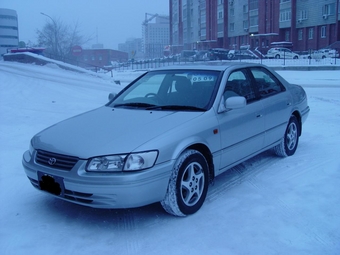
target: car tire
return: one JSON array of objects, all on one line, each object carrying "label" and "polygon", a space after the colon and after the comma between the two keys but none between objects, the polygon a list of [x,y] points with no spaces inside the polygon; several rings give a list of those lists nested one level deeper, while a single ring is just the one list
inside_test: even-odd
[{"label": "car tire", "polygon": [[298,56],[294,56],[293,59],[298,59],[299,57]]},{"label": "car tire", "polygon": [[296,116],[291,116],[283,138],[281,140],[280,144],[279,144],[273,148],[275,154],[279,156],[284,157],[290,156],[294,154],[297,148],[299,140],[300,130],[300,126]]},{"label": "car tire", "polygon": [[276,56],[275,54],[275,59],[280,59],[280,55],[278,53]]},{"label": "car tire", "polygon": [[204,156],[199,151],[190,149],[183,152],[176,162],[169,181],[167,192],[164,199],[160,202],[165,211],[176,216],[184,216],[192,214],[198,211],[203,204],[207,193],[209,180],[208,173],[208,164]]}]

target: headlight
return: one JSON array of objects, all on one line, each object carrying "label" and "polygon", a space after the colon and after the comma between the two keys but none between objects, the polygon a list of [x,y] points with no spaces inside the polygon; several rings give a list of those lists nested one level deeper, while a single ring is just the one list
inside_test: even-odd
[{"label": "headlight", "polygon": [[124,168],[124,171],[129,171],[140,170],[152,167],[154,165],[157,158],[158,152],[156,151],[151,151],[147,152],[143,152],[139,153],[129,154],[126,160]]},{"label": "headlight", "polygon": [[155,163],[158,153],[157,151],[150,151],[148,152],[143,152],[124,155],[112,155],[92,158],[87,165],[87,171],[92,172],[111,172],[130,171],[141,170],[152,167]]}]

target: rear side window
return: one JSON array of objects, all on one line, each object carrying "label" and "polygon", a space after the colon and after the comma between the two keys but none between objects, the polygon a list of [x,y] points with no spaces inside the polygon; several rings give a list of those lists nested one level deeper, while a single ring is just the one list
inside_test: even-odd
[{"label": "rear side window", "polygon": [[250,70],[255,80],[256,87],[258,91],[261,98],[262,98],[274,95],[279,93],[285,91],[284,87],[278,80],[275,76],[265,69],[263,68],[251,68]]}]

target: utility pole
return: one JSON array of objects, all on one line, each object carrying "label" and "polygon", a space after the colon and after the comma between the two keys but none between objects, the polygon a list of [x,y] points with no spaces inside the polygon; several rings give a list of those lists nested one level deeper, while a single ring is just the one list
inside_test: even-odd
[{"label": "utility pole", "polygon": [[55,55],[54,57],[57,58],[59,58],[58,50],[58,46],[57,31],[57,25],[54,19],[48,15],[42,12],[39,13],[51,19],[54,25],[54,38],[53,51]]}]

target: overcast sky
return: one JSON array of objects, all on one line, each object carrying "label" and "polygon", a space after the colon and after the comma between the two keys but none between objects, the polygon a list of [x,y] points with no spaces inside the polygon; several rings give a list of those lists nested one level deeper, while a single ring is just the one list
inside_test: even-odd
[{"label": "overcast sky", "polygon": [[145,18],[145,13],[169,15],[169,0],[99,0],[95,1],[91,0],[87,1],[83,0],[56,0],[52,1],[48,0],[0,0],[0,8],[6,8],[16,10],[18,16],[19,26],[19,40],[27,43],[28,41],[37,42],[36,30],[41,29],[46,22],[51,20],[40,13],[42,12],[71,26],[78,22],[81,34],[85,36],[93,36],[92,44],[96,44],[98,37],[98,43],[103,43],[105,48],[118,49],[118,43],[123,43],[129,38],[142,38],[142,23]]}]

